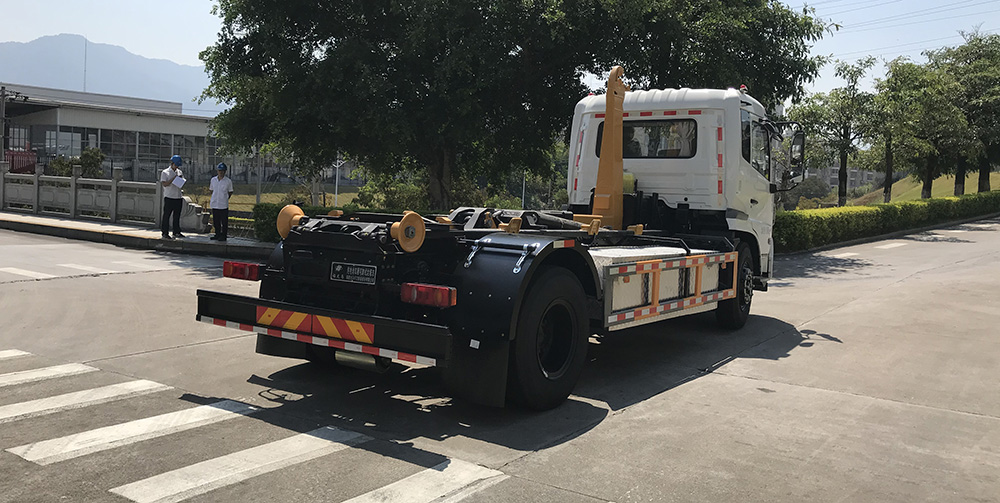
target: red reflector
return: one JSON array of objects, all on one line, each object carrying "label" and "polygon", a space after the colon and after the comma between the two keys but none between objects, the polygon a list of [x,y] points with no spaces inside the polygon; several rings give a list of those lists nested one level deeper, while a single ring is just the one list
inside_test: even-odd
[{"label": "red reflector", "polygon": [[260,265],[253,263],[246,263],[230,261],[225,261],[223,273],[225,277],[255,281],[259,280],[259,273]]},{"label": "red reflector", "polygon": [[451,287],[414,283],[405,283],[401,285],[401,300],[407,303],[431,306],[443,308],[455,306],[457,302],[457,290]]}]

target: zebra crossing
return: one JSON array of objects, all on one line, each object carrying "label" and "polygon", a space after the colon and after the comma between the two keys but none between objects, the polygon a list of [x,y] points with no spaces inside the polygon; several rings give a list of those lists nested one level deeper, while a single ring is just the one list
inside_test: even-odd
[{"label": "zebra crossing", "polygon": [[[152,474],[141,474],[131,481],[99,489],[107,492],[108,501],[128,500],[138,503],[179,502],[214,491],[210,496],[213,501],[226,501],[225,491],[264,474],[286,470],[293,477],[296,471],[293,467],[324,458],[323,466],[337,466],[339,456],[362,451],[366,444],[379,441],[361,433],[330,426],[324,426],[300,433],[283,428],[271,433],[276,439],[248,446],[241,450],[207,458],[216,453],[183,451],[194,458],[189,464]],[[185,442],[189,444],[213,424],[217,436],[219,427],[231,428],[235,437],[257,422],[246,423],[262,410],[237,400],[219,399],[214,402],[132,419],[15,445],[0,445],[0,464],[19,458],[40,468],[86,457],[98,457],[114,449],[143,449],[144,442],[175,441],[186,435]],[[352,503],[402,503],[457,502],[506,480],[507,474],[459,459],[448,459],[428,468],[414,467],[402,460],[377,456],[375,461],[401,463],[408,467],[406,476],[361,494],[352,494],[342,500]],[[53,388],[36,388],[53,395],[0,405],[0,424],[27,425],[19,422],[85,408],[95,408],[172,390],[170,386],[143,379],[132,380],[65,393],[52,392]],[[19,360],[21,369],[33,362],[34,354],[16,349],[0,349],[0,388],[6,389],[55,383],[80,385],[71,381],[102,373],[98,368],[78,363],[43,366],[4,373],[4,362]],[[107,471],[118,468],[102,461],[98,466]],[[2,439],[8,443],[21,437],[13,435]]]},{"label": "zebra crossing", "polygon": [[0,282],[40,280],[84,276],[97,276],[114,274],[150,272],[176,270],[182,268],[169,262],[153,259],[143,260],[125,260],[111,261],[101,266],[70,263],[21,265],[21,267],[0,267]]}]

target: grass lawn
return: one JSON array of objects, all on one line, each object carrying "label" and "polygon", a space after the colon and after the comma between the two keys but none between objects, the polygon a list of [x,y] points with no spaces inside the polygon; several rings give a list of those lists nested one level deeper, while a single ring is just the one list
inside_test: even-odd
[{"label": "grass lawn", "polygon": [[[893,184],[891,199],[894,202],[917,200],[921,198],[922,182],[908,176]],[[954,196],[955,178],[952,174],[936,178],[932,186],[932,198]],[[882,188],[856,199],[852,200],[849,204],[856,205],[863,205],[883,203],[883,193]],[[978,192],[978,171],[967,175],[965,185],[965,194]],[[993,172],[990,179],[991,189],[1000,191],[1000,172]]]},{"label": "grass lawn", "polygon": [[[297,184],[272,184],[262,185],[261,202],[280,204],[286,200],[289,192],[296,191],[297,197],[308,201],[308,194],[305,187]],[[256,184],[234,184],[234,193],[230,200],[230,210],[251,212],[256,200]],[[191,183],[185,185],[183,194],[191,197],[193,201],[203,206],[208,207],[210,196],[207,183]],[[341,186],[337,202],[339,206],[352,202],[357,195],[359,187],[347,187]],[[333,206],[335,197],[333,185],[326,185],[326,206]],[[321,192],[320,202],[322,205],[323,197]]]}]

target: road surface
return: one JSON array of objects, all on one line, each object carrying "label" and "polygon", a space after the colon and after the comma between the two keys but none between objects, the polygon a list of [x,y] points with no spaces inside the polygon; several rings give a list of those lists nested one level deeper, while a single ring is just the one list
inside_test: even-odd
[{"label": "road surface", "polygon": [[3,231],[0,239],[0,502],[86,501],[293,502],[419,502],[860,501],[1000,501],[1000,220],[994,219],[818,253],[778,257],[770,292],[755,294],[751,320],[741,331],[717,330],[711,312],[593,340],[584,377],[567,404],[543,414],[484,408],[450,400],[433,369],[408,368],[380,375],[254,354],[255,335],[195,322],[195,291],[198,287],[254,296],[257,284],[220,277],[221,259],[165,254]]}]

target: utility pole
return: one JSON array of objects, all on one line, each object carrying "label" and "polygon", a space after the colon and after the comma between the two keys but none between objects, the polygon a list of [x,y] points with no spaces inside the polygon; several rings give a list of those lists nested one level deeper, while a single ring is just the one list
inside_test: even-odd
[{"label": "utility pole", "polygon": [[257,160],[258,168],[257,172],[258,178],[257,177],[256,199],[256,203],[260,205],[261,199],[262,186],[263,170],[263,162],[261,154],[261,147],[257,147]]}]

